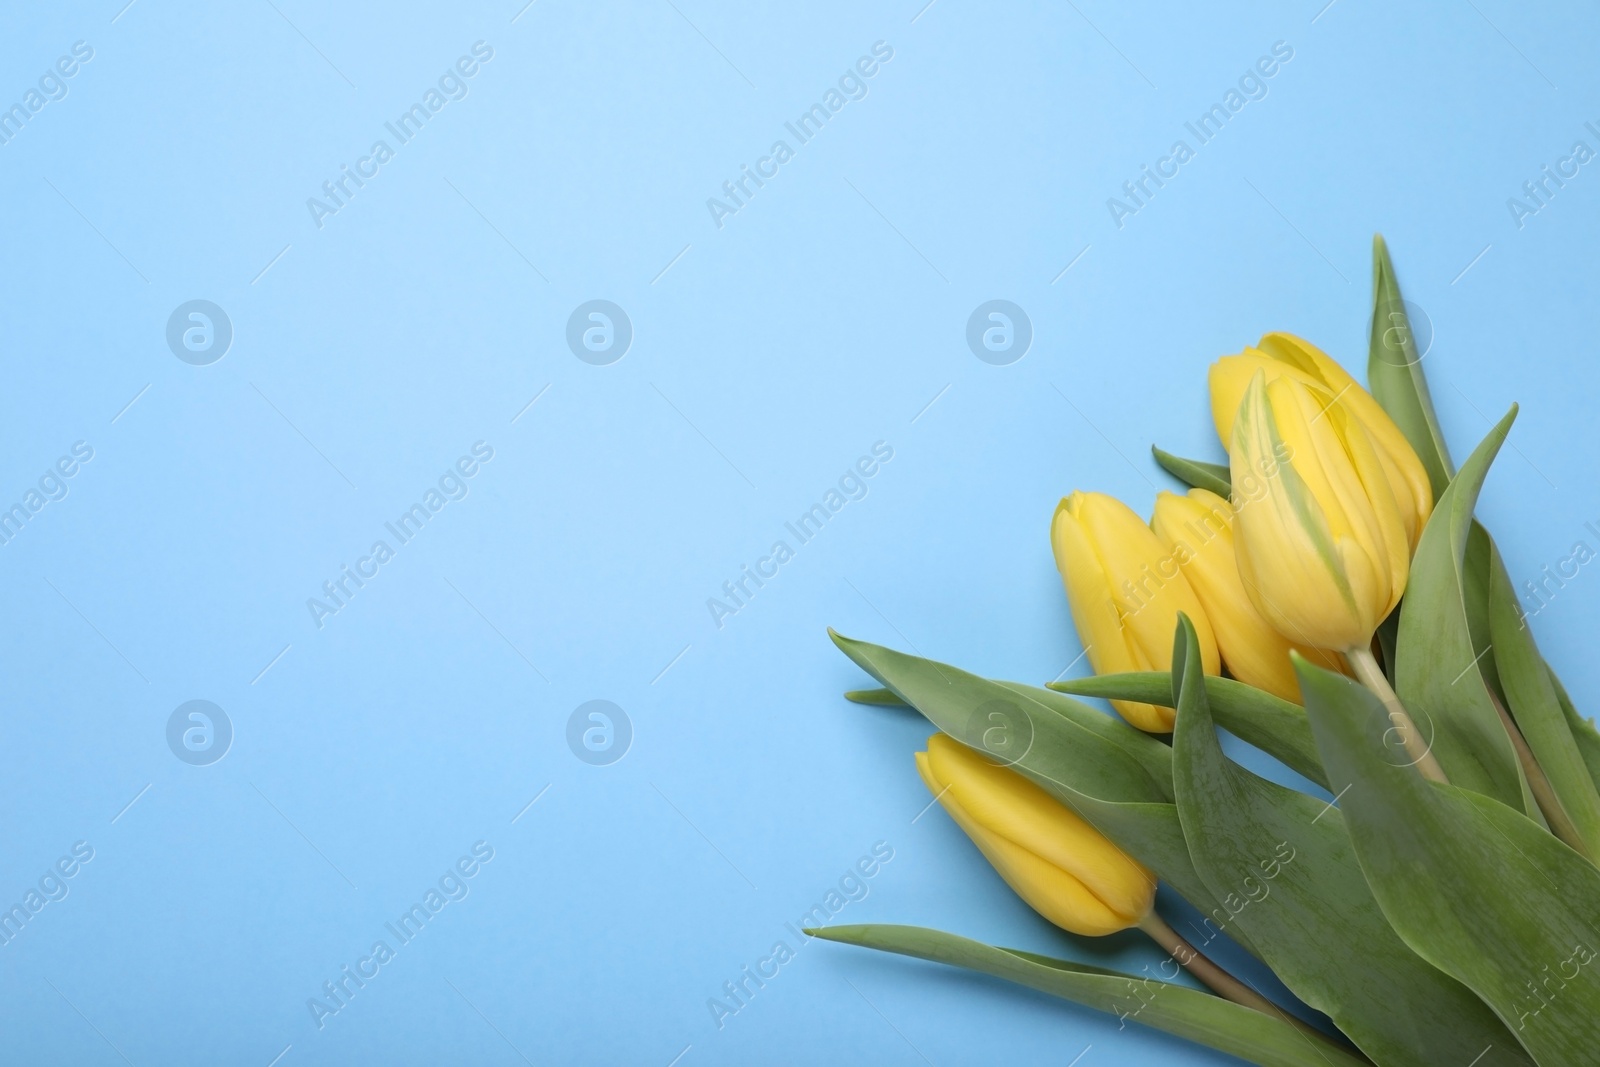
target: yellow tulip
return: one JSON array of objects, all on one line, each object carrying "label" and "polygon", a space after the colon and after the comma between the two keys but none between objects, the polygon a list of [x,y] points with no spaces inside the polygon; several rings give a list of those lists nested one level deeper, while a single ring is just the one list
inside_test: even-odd
[{"label": "yellow tulip", "polygon": [[1046,919],[1070,932],[1099,937],[1138,925],[1151,912],[1156,881],[1149,871],[1124,853],[1081,818],[1020,773],[1000,765],[941,733],[929,738],[927,751],[916,753],[917,766],[923,782],[1011,888]]},{"label": "yellow tulip", "polygon": [[1227,500],[1205,489],[1194,488],[1185,497],[1166,491],[1157,496],[1150,526],[1179,563],[1183,573],[1200,602],[1213,629],[1222,661],[1234,678],[1295,703],[1302,702],[1289,651],[1298,651],[1309,660],[1334,670],[1343,670],[1338,654],[1291,643],[1264,619],[1249,597],[1239,573],[1233,533],[1234,508]]},{"label": "yellow tulip", "polygon": [[[1335,361],[1307,341],[1286,333],[1267,333],[1258,346],[1218,360],[1210,369],[1209,380],[1213,420],[1225,448],[1229,446],[1239,405],[1252,378],[1259,372],[1265,373],[1269,382],[1287,376],[1331,395],[1344,410],[1362,424],[1371,439],[1381,467],[1394,492],[1410,550],[1414,550],[1435,501],[1427,472],[1402,432],[1374,398]],[[1235,482],[1236,493],[1243,488]]]},{"label": "yellow tulip", "polygon": [[1258,369],[1244,394],[1231,435],[1230,464],[1234,485],[1260,471],[1263,494],[1238,508],[1233,522],[1238,572],[1256,609],[1280,634],[1297,643],[1344,651],[1366,649],[1377,626],[1398,603],[1408,577],[1409,547],[1402,513],[1376,445],[1363,422],[1325,390],[1285,374],[1270,380]]},{"label": "yellow tulip", "polygon": [[[1104,494],[1075,492],[1060,502],[1052,523],[1052,545],[1079,637],[1096,674],[1170,670],[1179,611],[1188,614],[1198,636],[1204,672],[1215,676],[1221,670],[1216,642],[1202,606],[1178,565],[1148,526],[1128,506]],[[1128,701],[1112,701],[1114,707],[1130,724],[1149,732],[1170,732],[1174,725],[1174,709]]]},{"label": "yellow tulip", "polygon": [[[1137,927],[1149,935],[1167,954],[1222,997],[1277,1018],[1283,1011],[1212,962],[1172,929],[1154,910],[1156,882],[1153,874],[1073,812],[1023,775],[997,763],[941,733],[928,740],[927,751],[916,753],[918,771],[928,789],[1011,888],[1039,914],[1062,929],[1084,936],[1104,936]],[[1321,1033],[1294,1021],[1317,1040]],[[807,930],[825,936],[827,930]]]}]

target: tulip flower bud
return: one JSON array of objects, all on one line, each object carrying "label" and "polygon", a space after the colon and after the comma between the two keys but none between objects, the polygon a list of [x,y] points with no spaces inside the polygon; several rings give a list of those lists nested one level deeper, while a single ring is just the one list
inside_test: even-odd
[{"label": "tulip flower bud", "polygon": [[915,754],[923,782],[1011,888],[1046,919],[1070,932],[1099,937],[1138,925],[1152,910],[1156,881],[1149,871],[1124,853],[1081,818],[1020,773],[1000,765],[942,733],[928,740],[927,751]]},{"label": "tulip flower bud", "polygon": [[1403,522],[1409,548],[1414,551],[1435,502],[1427,472],[1403,433],[1370,393],[1359,385],[1339,364],[1309,342],[1286,333],[1265,334],[1258,346],[1218,360],[1210,369],[1209,380],[1213,418],[1219,436],[1225,447],[1229,446],[1238,409],[1250,381],[1257,372],[1265,373],[1269,383],[1280,377],[1289,377],[1332,395],[1341,407],[1362,424],[1372,441],[1382,470],[1394,491],[1395,501]]},{"label": "tulip flower bud", "polygon": [[1157,496],[1150,526],[1180,564],[1183,573],[1201,603],[1214,633],[1222,661],[1234,678],[1295,703],[1302,703],[1297,677],[1288,655],[1292,648],[1311,661],[1334,670],[1343,670],[1339,654],[1292,644],[1262,617],[1247,593],[1238,569],[1233,530],[1234,508],[1228,501],[1205,489],[1194,488],[1185,497],[1165,491]]},{"label": "tulip flower bud", "polygon": [[1366,649],[1377,626],[1398,603],[1408,578],[1409,550],[1403,517],[1377,448],[1363,423],[1326,391],[1286,374],[1271,380],[1258,369],[1243,396],[1231,436],[1230,467],[1235,483],[1257,470],[1263,475],[1264,495],[1236,512],[1234,523],[1236,559],[1245,590],[1261,615],[1283,636],[1296,643],[1341,650]]},{"label": "tulip flower bud", "polygon": [[[1171,670],[1173,642],[1179,611],[1189,615],[1196,629],[1204,672],[1215,676],[1221,669],[1214,635],[1203,608],[1171,553],[1165,549],[1150,528],[1126,505],[1104,494],[1075,492],[1060,502],[1052,523],[1052,545],[1079,636],[1095,673]],[[1114,708],[1133,726],[1151,732],[1170,732],[1174,725],[1174,709],[1129,701],[1112,701]]]}]

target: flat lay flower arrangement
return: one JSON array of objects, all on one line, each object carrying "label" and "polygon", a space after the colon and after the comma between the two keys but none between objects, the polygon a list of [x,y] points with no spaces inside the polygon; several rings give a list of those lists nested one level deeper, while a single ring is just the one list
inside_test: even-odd
[{"label": "flat lay flower arrangement", "polygon": [[[884,687],[846,694],[862,704],[910,704],[938,729],[914,764],[927,788],[1013,891],[1053,924],[1088,938],[1139,928],[1167,954],[1161,966],[1133,975],[915,927],[877,924],[812,928],[814,936],[982,971],[1269,1066],[1600,1064],[1600,733],[1581,715],[1537,647],[1491,533],[1472,514],[1489,467],[1517,417],[1514,406],[1457,469],[1441,435],[1388,251],[1377,237],[1367,389],[1310,342],[1278,332],[1210,367],[1210,405],[1227,466],[1154,453],[1189,492],[1159,494],[1148,525],[1124,502],[1081,491],[1062,499],[1051,521],[1051,545],[1093,676],[1040,687],[981,678],[955,667],[833,634],[837,646]],[[1304,1006],[1275,1002],[1200,951],[1223,936],[1263,963]],[[1223,754],[1220,727],[1328,791],[1315,796],[1257,776]],[[1154,910],[1156,884],[1164,883],[1202,916],[1183,937]],[[1072,697],[1107,698],[1116,717]]]}]

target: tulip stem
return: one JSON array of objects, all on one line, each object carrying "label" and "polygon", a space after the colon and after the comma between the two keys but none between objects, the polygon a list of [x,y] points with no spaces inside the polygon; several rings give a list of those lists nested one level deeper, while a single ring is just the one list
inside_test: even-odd
[{"label": "tulip stem", "polygon": [[1172,959],[1186,968],[1201,982],[1222,998],[1292,1024],[1304,1032],[1325,1041],[1329,1036],[1290,1014],[1237,979],[1208,958],[1174,930],[1152,910],[1139,924],[1139,928],[1154,940]]},{"label": "tulip stem", "polygon": [[1578,830],[1513,718],[1493,690],[1486,686],[1490,698],[1512,743],[1530,789],[1554,835],[1592,862],[1594,858],[1588,844]]},{"label": "tulip stem", "polygon": [[1390,684],[1369,648],[1359,647],[1347,650],[1345,654],[1359,681],[1380,698],[1388,712],[1392,731],[1399,734],[1407,754],[1424,777],[1435,782],[1447,783],[1448,779],[1439,763],[1431,752],[1431,743],[1424,741],[1417,730],[1414,722]]}]

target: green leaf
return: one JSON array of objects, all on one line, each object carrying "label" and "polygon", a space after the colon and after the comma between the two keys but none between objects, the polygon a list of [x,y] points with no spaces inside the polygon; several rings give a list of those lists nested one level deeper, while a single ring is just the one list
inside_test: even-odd
[{"label": "green leaf", "polygon": [[1101,712],[1056,693],[1019,684],[991,681],[953,667],[830,632],[831,638],[846,655],[945,733],[999,761],[1101,799],[1119,802],[1171,802],[1170,749],[1161,742]]},{"label": "green leaf", "polygon": [[[1055,692],[1014,683],[993,682],[946,665],[844,637],[829,630],[832,640],[857,664],[953,738],[1027,775],[1109,838],[1211,919],[1217,930],[1230,927],[1227,910],[1210,893],[1193,868],[1173,801],[1170,747],[1116,718]],[[1234,938],[1253,952],[1246,938]]]},{"label": "green leaf", "polygon": [[1557,675],[1547,664],[1546,669],[1579,752],[1596,786],[1600,789],[1600,734],[1593,721],[1580,715]]},{"label": "green leaf", "polygon": [[1392,688],[1393,687],[1399,624],[1400,610],[1397,608],[1378,626],[1375,636],[1382,656],[1383,666]]},{"label": "green leaf", "polygon": [[851,702],[867,705],[884,706],[907,706],[905,702],[890,690],[886,688],[869,689],[845,691],[844,697]]},{"label": "green leaf", "polygon": [[1190,487],[1206,489],[1226,499],[1231,498],[1231,474],[1229,466],[1187,459],[1166,452],[1158,447],[1152,446],[1152,452],[1158,464],[1170,474]]},{"label": "green leaf", "polygon": [[[1208,675],[1205,679],[1206,695],[1216,722],[1242,740],[1259,748],[1318,785],[1327,785],[1304,708],[1237,680]],[[1140,702],[1175,707],[1171,676],[1165,672],[1129,672],[1048,683],[1048,689],[1071,694]]]},{"label": "green leaf", "polygon": [[[1481,523],[1473,519],[1469,529],[1462,564],[1464,605],[1472,647],[1479,649],[1493,647],[1490,619],[1490,593],[1492,582],[1492,539]],[[1496,655],[1492,651],[1479,660],[1479,670],[1491,692],[1503,697]]]},{"label": "green leaf", "polygon": [[1192,623],[1182,618],[1172,675],[1181,692],[1174,741],[1174,779],[1181,822],[1195,867],[1212,892],[1237,910],[1236,919],[1278,977],[1303,1001],[1327,1014],[1364,1053],[1385,1067],[1433,1067],[1438,1064],[1530,1065],[1516,1050],[1514,1039],[1473,993],[1417,956],[1388,925],[1365,881],[1339,811],[1311,797],[1260,778],[1227,760],[1217,742]]},{"label": "green leaf", "polygon": [[1492,1009],[1538,1063],[1546,1067],[1593,1062],[1600,1035],[1600,870],[1517,812],[1485,796],[1456,786],[1428,782],[1383,742],[1391,722],[1378,699],[1352,681],[1300,661],[1296,664],[1323,762],[1340,794],[1346,823],[1368,883],[1393,929],[1423,958],[1472,989]]},{"label": "green leaf", "polygon": [[999,948],[943,932],[911,926],[873,924],[828,927],[806,931],[820,938],[970,969],[1146,1025],[1268,1067],[1370,1067],[1365,1061],[1326,1043],[1317,1042],[1285,1022],[1193,988],[1012,949]]},{"label": "green leaf", "polygon": [[1488,612],[1495,658],[1506,699],[1517,726],[1554,793],[1560,812],[1545,812],[1547,818],[1566,840],[1593,861],[1600,857],[1600,794],[1580,751],[1548,669],[1523,618],[1512,582],[1497,550],[1489,544],[1491,584]]},{"label": "green leaf", "polygon": [[1488,650],[1474,647],[1468,614],[1464,557],[1475,504],[1492,459],[1505,439],[1516,413],[1515,405],[1473,453],[1439,501],[1421,537],[1412,563],[1400,619],[1395,676],[1396,690],[1452,783],[1482,793],[1520,810],[1535,814],[1538,808],[1527,791],[1514,750],[1489,693],[1481,662]]},{"label": "green leaf", "polygon": [[1162,800],[1171,800],[1171,762],[1169,746],[1162,740],[1133,728],[1118,716],[1107,714],[1064,695],[1022,683],[1001,681],[992,683],[1010,691],[1029,706],[1042,708],[1057,715],[1057,720],[1043,719],[1052,734],[1051,725],[1065,721],[1096,736],[1103,742],[1110,742],[1133,757],[1160,786]]},{"label": "green leaf", "polygon": [[1374,294],[1367,376],[1371,392],[1412,445],[1427,472],[1436,498],[1441,495],[1455,474],[1436,416],[1409,319],[1383,236],[1375,234],[1373,249]]}]

